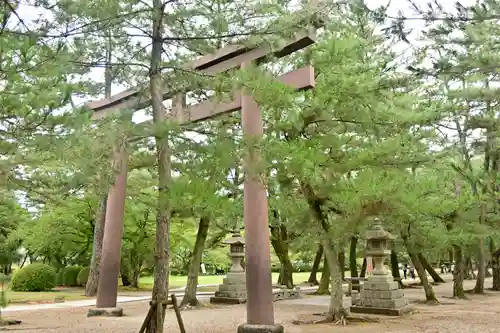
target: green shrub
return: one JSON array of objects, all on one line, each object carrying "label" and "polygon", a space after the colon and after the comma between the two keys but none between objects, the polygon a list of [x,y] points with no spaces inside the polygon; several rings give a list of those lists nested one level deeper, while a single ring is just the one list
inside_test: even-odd
[{"label": "green shrub", "polygon": [[35,263],[24,267],[15,271],[11,281],[11,289],[14,291],[43,291],[50,290],[55,287],[56,283],[56,272],[54,268],[48,265],[39,263]]},{"label": "green shrub", "polygon": [[62,285],[67,286],[72,286],[70,287],[78,286],[77,279],[78,275],[82,269],[82,267],[80,266],[68,266],[70,267],[65,267],[63,270],[62,281]]},{"label": "green shrub", "polygon": [[90,269],[89,267],[85,267],[81,269],[77,277],[77,282],[78,286],[85,286],[88,280]]},{"label": "green shrub", "polygon": [[312,269],[312,265],[309,263],[299,261],[294,263],[294,270],[297,272],[310,272]]}]

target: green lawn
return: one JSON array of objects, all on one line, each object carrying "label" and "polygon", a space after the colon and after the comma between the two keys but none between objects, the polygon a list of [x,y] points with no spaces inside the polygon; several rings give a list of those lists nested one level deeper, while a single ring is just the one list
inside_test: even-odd
[{"label": "green lawn", "polygon": [[[7,297],[10,304],[25,304],[52,303],[75,300],[88,299],[84,294],[84,288],[61,288],[47,292],[21,292],[7,291]],[[221,284],[223,279],[224,275],[203,275],[199,277],[199,285]],[[180,288],[186,285],[187,276],[170,276],[170,289]],[[151,291],[153,286],[153,277],[149,276],[140,278],[140,291],[145,292]],[[307,281],[309,274],[307,271],[293,274],[295,285]],[[132,296],[137,290],[119,286],[119,294]],[[203,287],[197,288],[201,292],[211,292],[216,291],[217,287],[213,286],[211,287]],[[279,273],[273,273],[273,283],[277,283]],[[321,277],[319,273],[318,278]]]},{"label": "green lawn", "polygon": [[[198,285],[217,284],[221,284],[224,277],[224,275],[200,275]],[[170,276],[169,281],[169,288],[172,289],[180,288],[185,286],[187,280],[187,276]],[[293,274],[294,282],[295,284],[299,284],[308,280],[310,272],[297,272]],[[153,283],[153,276],[148,276],[146,277],[141,277],[140,281],[140,285],[141,289],[152,289]],[[279,273],[272,273],[273,283],[277,283]],[[319,278],[321,274],[318,274],[318,278]]]},{"label": "green lawn", "polygon": [[68,289],[45,292],[19,292],[7,291],[7,297],[9,304],[30,304],[49,303],[53,303],[65,301],[79,300],[89,298],[84,295],[83,289],[73,288],[75,289]]}]

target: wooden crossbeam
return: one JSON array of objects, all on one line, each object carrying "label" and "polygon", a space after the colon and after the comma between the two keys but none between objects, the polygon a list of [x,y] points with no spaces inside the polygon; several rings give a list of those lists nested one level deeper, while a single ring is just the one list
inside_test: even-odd
[{"label": "wooden crossbeam", "polygon": [[[174,109],[173,113],[171,117],[177,119],[180,123],[197,122],[212,118],[219,115],[236,111],[241,109],[241,92],[235,92],[233,100],[226,102],[216,99],[209,100],[189,107]],[[315,86],[314,69],[312,66],[308,65],[297,70],[289,72],[276,78],[280,82],[297,90],[311,89]]]},{"label": "wooden crossbeam", "polygon": [[[273,51],[271,45],[267,44],[252,48],[241,45],[234,45],[228,46],[218,51],[214,54],[204,56],[187,64],[184,69],[194,70],[206,74],[215,75],[231,69],[238,68],[243,61],[252,61],[261,62],[268,56],[272,54],[277,57],[283,57],[307,46],[315,43],[315,34],[313,30],[306,30],[298,33],[277,50]],[[117,113],[124,109],[140,110],[150,105],[150,96],[141,89],[136,87],[104,99],[86,103],[85,107],[94,111],[92,117],[93,120],[98,120]],[[173,97],[176,92],[166,88],[163,93],[163,99],[165,100]]]}]

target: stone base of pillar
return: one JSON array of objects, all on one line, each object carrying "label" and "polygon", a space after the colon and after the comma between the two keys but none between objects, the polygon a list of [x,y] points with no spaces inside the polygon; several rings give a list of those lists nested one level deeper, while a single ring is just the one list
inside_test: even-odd
[{"label": "stone base of pillar", "polygon": [[244,272],[230,272],[223,280],[223,284],[219,285],[218,291],[215,292],[215,296],[210,298],[210,303],[234,304],[238,304],[245,303],[247,298],[246,285],[246,276]]},{"label": "stone base of pillar", "polygon": [[105,317],[122,317],[123,315],[123,309],[121,308],[115,307],[113,308],[92,308],[88,310],[87,317],[94,317],[98,316]]},{"label": "stone base of pillar", "polygon": [[385,308],[368,307],[360,306],[354,306],[351,308],[351,312],[354,313],[371,314],[375,315],[396,316],[403,316],[403,315],[412,313],[416,309],[410,304],[403,307],[395,309]]},{"label": "stone base of pillar", "polygon": [[237,333],[282,333],[284,332],[284,328],[283,326],[279,324],[269,325],[257,325],[247,324],[243,324],[239,326],[238,325]]},{"label": "stone base of pillar", "polygon": [[398,284],[391,275],[371,275],[363,285],[360,293],[360,297],[356,306],[351,307],[351,312],[356,313],[376,314],[383,315],[398,316],[412,312],[413,306],[409,304]]}]

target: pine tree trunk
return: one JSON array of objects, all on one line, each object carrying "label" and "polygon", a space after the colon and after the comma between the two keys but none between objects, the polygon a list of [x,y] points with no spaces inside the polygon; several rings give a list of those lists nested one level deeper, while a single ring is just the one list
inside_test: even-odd
[{"label": "pine tree trunk", "polygon": [[107,195],[104,195],[99,202],[95,220],[94,231],[93,250],[91,262],[89,269],[89,274],[87,282],[85,286],[85,295],[89,297],[95,296],[97,292],[99,276],[99,270],[102,253],[103,241],[105,222],[107,199]]},{"label": "pine tree trunk", "polygon": [[485,278],[491,278],[492,276],[492,274],[489,269],[493,266],[492,265],[491,261],[489,261],[486,263],[485,270]]},{"label": "pine tree trunk", "polygon": [[324,295],[329,294],[330,276],[330,272],[328,264],[326,257],[326,253],[324,257],[324,258],[322,274],[319,284],[318,288],[315,294],[320,295]]},{"label": "pine tree trunk", "polygon": [[484,293],[485,271],[486,270],[485,263],[484,242],[482,238],[479,241],[478,246],[477,261],[478,271],[476,279],[476,283],[474,289],[474,293],[478,294],[482,294]]},{"label": "pine tree trunk", "polygon": [[435,283],[445,283],[444,279],[441,277],[427,261],[424,256],[420,253],[418,253],[418,257],[426,271],[427,271],[432,278]]},{"label": "pine tree trunk", "polygon": [[278,286],[279,285],[283,285],[284,283],[285,268],[280,263],[280,269],[277,281]]},{"label": "pine tree trunk", "polygon": [[307,282],[316,285],[320,284],[319,283],[317,279],[317,272],[323,256],[323,248],[321,244],[318,247],[313,264],[309,278]]},{"label": "pine tree trunk", "polygon": [[496,291],[500,291],[500,259],[498,255],[494,254],[492,254],[492,269],[493,281],[492,290]]},{"label": "pine tree trunk", "polygon": [[341,252],[338,253],[338,263],[340,271],[341,276],[341,280],[344,281],[345,277],[345,253],[343,250],[343,246]]},{"label": "pine tree trunk", "polygon": [[455,245],[453,245],[454,253],[455,265],[453,273],[453,297],[462,299],[466,298],[463,285],[464,277],[464,271],[463,258],[462,247]]},{"label": "pine tree trunk", "polygon": [[139,289],[139,283],[140,275],[141,271],[140,268],[135,268],[131,277],[131,288],[138,289]]},{"label": "pine tree trunk", "polygon": [[[158,174],[158,196],[156,220],[155,271],[152,299],[158,303],[156,314],[147,329],[149,333],[163,333],[166,304],[168,296],[169,269],[170,249],[170,213],[169,192],[171,181],[171,161],[169,147],[169,139],[165,132],[155,133],[155,141],[157,158]],[[163,37],[164,26],[163,17],[164,6],[162,0],[153,0],[151,9],[152,17],[152,29],[151,33],[152,45],[150,68],[150,77],[149,81],[150,85],[151,102],[153,117],[153,124],[157,126],[165,121],[166,115],[163,104],[162,81],[161,69],[162,63]]]},{"label": "pine tree trunk", "polygon": [[125,287],[128,287],[132,285],[132,279],[131,279],[127,265],[124,264],[122,259],[120,270],[120,276],[122,281],[122,285]]},{"label": "pine tree trunk", "polygon": [[439,303],[438,302],[431,284],[429,283],[426,272],[420,260],[419,259],[417,254],[411,250],[408,249],[408,253],[412,262],[412,263],[415,268],[425,291],[426,301],[435,303]]},{"label": "pine tree trunk", "polygon": [[489,244],[489,249],[491,257],[491,265],[493,281],[491,290],[496,291],[500,291],[500,259],[498,254],[500,254],[500,249],[496,249],[494,241],[491,237]]},{"label": "pine tree trunk", "polygon": [[390,260],[391,264],[391,269],[393,278],[395,278],[398,282],[399,286],[401,289],[404,288],[400,274],[399,267],[399,263],[398,259],[397,252],[393,250],[391,250]]},{"label": "pine tree trunk", "polygon": [[356,258],[357,260],[357,247],[358,237],[356,236],[352,236],[350,241],[349,256],[349,265],[351,277],[358,277],[357,263]]},{"label": "pine tree trunk", "polygon": [[362,266],[361,268],[360,277],[364,277],[363,278],[366,276],[367,266],[367,261],[366,256],[363,260]]},{"label": "pine tree trunk", "polygon": [[335,321],[344,318],[346,314],[346,310],[343,306],[343,295],[341,269],[340,264],[338,260],[340,252],[338,253],[331,242],[324,240],[323,245],[325,253],[325,258],[330,268],[330,277],[331,285],[330,302],[328,312],[327,320]]},{"label": "pine tree trunk", "polygon": [[280,261],[281,266],[280,271],[280,276],[278,280],[278,284],[284,285],[288,288],[293,288],[293,266],[291,260],[289,256],[288,244],[286,242],[287,237],[286,233],[286,229],[282,229],[285,227],[271,227],[271,243],[275,252],[275,253]]},{"label": "pine tree trunk", "polygon": [[476,278],[476,277],[473,270],[472,263],[471,255],[468,253],[464,256],[465,258],[465,262],[464,266],[465,270],[465,274],[464,276],[466,280],[472,280]]},{"label": "pine tree trunk", "polygon": [[196,240],[190,262],[188,274],[188,278],[184,296],[181,302],[181,306],[189,305],[194,306],[199,306],[199,302],[196,297],[198,282],[199,273],[205,244],[208,234],[209,225],[210,221],[208,217],[201,217],[199,222]]}]

